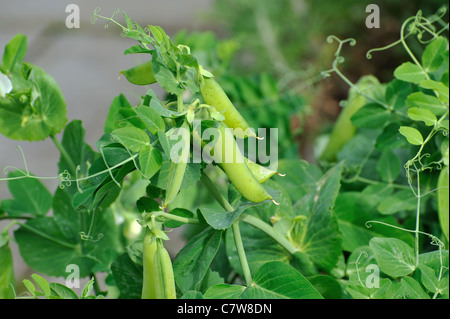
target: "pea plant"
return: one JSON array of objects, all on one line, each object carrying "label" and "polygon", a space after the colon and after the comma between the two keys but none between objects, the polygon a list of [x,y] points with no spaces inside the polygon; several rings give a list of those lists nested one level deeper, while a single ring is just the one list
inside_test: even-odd
[{"label": "pea plant", "polygon": [[[370,75],[353,85],[339,69],[342,45],[353,42],[332,36],[328,39],[339,43],[332,69],[323,74],[336,74],[350,85],[349,97],[325,147],[320,150],[320,163],[314,164],[298,159],[276,158],[276,131],[255,130],[233,103],[220,81],[186,44],[175,44],[160,26],[142,27],[123,13],[124,23],[101,15],[97,8],[92,19],[93,24],[100,18],[119,28],[124,36],[138,42],[124,51],[124,55],[139,54],[148,57],[144,63],[120,72],[130,83],[141,86],[160,86],[167,95],[159,97],[151,87],[135,106],[123,94],[114,97],[104,124],[104,134],[92,147],[85,142],[85,132],[79,119],[67,123],[65,102],[57,83],[44,70],[24,60],[27,48],[26,36],[18,34],[6,45],[0,69],[0,133],[11,139],[35,141],[51,138],[60,153],[57,177],[38,176],[29,171],[23,155],[23,168],[11,168],[0,181],[7,183],[12,198],[0,201],[0,219],[11,220],[0,235],[0,298],[24,298],[223,299],[241,299],[448,298],[448,40],[442,35],[448,28],[439,15],[426,19],[419,13],[403,23],[399,42],[413,59],[395,68],[393,81],[383,85]],[[22,258],[36,273],[23,281],[28,294],[17,294],[10,241],[17,243]],[[42,275],[66,278],[68,266],[79,268],[79,277],[90,279],[79,296],[68,286],[47,281]],[[167,245],[176,228],[184,230],[186,242],[179,251],[171,255]],[[409,48],[405,39],[415,36],[425,47],[420,59]],[[42,184],[43,179],[59,179],[59,186],[53,193]],[[62,131],[61,141],[55,136]]]}]

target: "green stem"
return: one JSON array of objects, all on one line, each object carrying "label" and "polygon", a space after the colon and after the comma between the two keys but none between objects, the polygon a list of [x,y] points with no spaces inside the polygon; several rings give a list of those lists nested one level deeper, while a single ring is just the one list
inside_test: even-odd
[{"label": "green stem", "polygon": [[152,213],[152,217],[153,216],[156,218],[160,216],[176,221],[178,221],[187,224],[198,224],[199,222],[199,220],[194,218],[189,218],[180,216],[160,211],[162,212],[156,212]]},{"label": "green stem", "polygon": [[243,244],[239,227],[239,219],[232,224],[232,228],[236,247],[241,265],[243,270],[245,280],[248,287],[252,282],[253,281],[250,270],[246,256]]},{"label": "green stem", "polygon": [[280,234],[274,230],[274,228],[268,224],[258,218],[251,215],[246,214],[242,214],[239,218],[241,220],[261,230],[271,237],[280,245],[285,249],[291,254],[295,254],[298,250],[290,241]]},{"label": "green stem", "polygon": [[76,166],[64,147],[58,140],[54,135],[52,135],[50,136],[53,142],[60,152],[66,161],[70,169],[73,175],[74,174],[76,173]]},{"label": "green stem", "polygon": [[235,210],[222,194],[217,188],[207,175],[203,172],[201,176],[201,181],[205,187],[209,190],[211,194],[222,207],[229,212],[233,212]]}]

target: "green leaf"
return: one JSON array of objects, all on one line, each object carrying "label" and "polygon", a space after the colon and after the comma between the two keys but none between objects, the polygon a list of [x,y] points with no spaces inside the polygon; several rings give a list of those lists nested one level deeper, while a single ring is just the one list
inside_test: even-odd
[{"label": "green leaf", "polygon": [[133,152],[139,152],[144,146],[148,146],[150,144],[150,140],[148,134],[144,130],[134,127],[125,127],[114,130],[111,133],[112,138],[116,140],[123,145]]},{"label": "green leaf", "polygon": [[427,79],[422,81],[419,84],[420,87],[427,89],[435,90],[438,94],[440,100],[446,103],[449,103],[449,88],[444,83],[432,80]]},{"label": "green leaf", "polygon": [[444,61],[443,57],[443,53],[446,51],[448,43],[447,39],[441,36],[439,36],[426,46],[422,56],[422,64],[427,72],[432,72],[438,69]]},{"label": "green leaf", "polygon": [[206,299],[239,299],[242,295],[246,288],[245,286],[238,285],[222,284],[218,284],[209,288],[205,293],[203,297]]},{"label": "green leaf", "polygon": [[377,206],[387,197],[391,195],[393,189],[385,184],[380,184],[368,187],[362,192],[344,192],[338,196],[333,209],[338,219],[339,226],[343,239],[343,250],[352,252],[359,247],[368,245],[371,238],[376,237],[394,237],[402,240],[412,245],[414,244],[414,238],[410,234],[400,230],[375,223],[371,223],[370,226],[365,223],[376,218],[377,221],[401,227],[392,216],[380,216],[377,212]]},{"label": "green leaf", "polygon": [[5,47],[4,53],[2,61],[3,63],[3,67],[6,72],[12,72],[20,66],[26,54],[27,48],[27,37],[21,34],[16,34]]},{"label": "green leaf", "polygon": [[221,241],[222,231],[212,229],[208,227],[203,231],[192,238],[180,251],[175,258],[173,265],[174,272],[176,283],[179,289],[184,293],[190,290],[197,290],[197,288],[208,271],[209,267],[217,252]]},{"label": "green leaf", "polygon": [[415,64],[414,64],[410,62],[405,62],[395,69],[394,74],[395,77],[400,80],[407,82],[411,82],[417,84],[422,81],[427,79],[427,76],[421,68]]},{"label": "green leaf", "polygon": [[[342,236],[341,236],[337,220],[332,210],[340,188],[340,182],[343,164],[341,163],[328,171],[317,183],[315,190],[306,196],[306,202],[301,201],[299,207],[299,215],[305,215],[306,218],[302,218],[295,222],[292,228],[290,235],[291,239],[299,250],[309,255],[312,261],[320,268],[329,272],[335,266],[341,253]],[[309,210],[307,205],[310,205]]]},{"label": "green leaf", "polygon": [[162,154],[158,149],[154,148],[149,145],[146,145],[141,148],[139,155],[139,160],[140,170],[146,179],[149,179],[153,177],[161,167],[162,163]]},{"label": "green leaf", "polygon": [[[6,199],[1,202],[2,209],[6,211],[10,217],[17,217],[26,215],[45,216],[52,206],[52,195],[38,179],[32,178],[21,178],[24,174],[19,171],[15,171],[8,174],[8,178],[12,178],[8,182],[8,187],[14,199]],[[14,179],[19,177],[20,179]]]},{"label": "green leaf", "polygon": [[377,164],[376,169],[381,178],[385,182],[393,182],[398,176],[400,172],[401,168],[401,163],[398,157],[390,150],[385,150],[382,154]]},{"label": "green leaf", "polygon": [[422,92],[415,92],[407,97],[406,102],[409,108],[415,107],[421,109],[425,109],[437,116],[444,115],[447,110],[447,108],[443,102],[436,97]]},{"label": "green leaf", "polygon": [[139,118],[137,118],[132,106],[124,95],[120,94],[121,95],[115,97],[112,102],[109,109],[108,114],[105,121],[104,128],[104,133],[109,133],[116,129],[124,126],[125,124],[137,127],[143,129],[147,128],[146,127]]},{"label": "green leaf", "polygon": [[157,111],[151,108],[152,107],[143,106],[139,106],[134,109],[139,118],[140,118],[147,128],[151,134],[155,135],[159,131],[165,131],[165,125],[164,121]]},{"label": "green leaf", "polygon": [[418,281],[408,276],[406,276],[401,278],[401,284],[404,290],[405,297],[409,299],[430,299],[430,297],[423,288]]},{"label": "green leaf", "polygon": [[423,141],[423,139],[422,135],[417,129],[410,127],[404,126],[400,126],[399,131],[407,140],[410,144],[417,145],[422,145]]},{"label": "green leaf", "polygon": [[57,298],[64,299],[78,299],[78,297],[76,293],[71,289],[64,285],[60,283],[55,282],[51,282],[50,284],[51,294],[51,298],[54,299],[59,299]]},{"label": "green leaf", "polygon": [[303,275],[292,267],[282,262],[276,261],[268,262],[260,267],[253,277],[253,283],[242,293],[242,298],[249,299],[324,299],[321,295]]},{"label": "green leaf", "polygon": [[414,107],[409,109],[408,110],[408,115],[412,120],[417,121],[422,121],[428,126],[434,126],[437,121],[437,119],[435,115],[430,111],[426,109],[421,109]]},{"label": "green leaf", "polygon": [[120,74],[123,74],[130,83],[137,85],[148,85],[152,84],[156,82],[156,78],[153,74],[152,67],[152,61],[147,61],[129,69],[120,71]]},{"label": "green leaf", "polygon": [[379,204],[377,208],[378,212],[384,215],[391,215],[401,211],[414,211],[417,207],[417,200],[412,191],[408,190],[401,190],[392,195],[385,197]]},{"label": "green leaf", "polygon": [[389,150],[406,147],[409,145],[406,139],[402,135],[398,134],[400,126],[396,123],[392,123],[385,127],[382,132],[376,139],[375,148],[379,150]]},{"label": "green leaf", "polygon": [[67,121],[66,114],[66,104],[60,88],[53,78],[43,70],[38,67],[28,63],[22,65],[26,66],[28,74],[25,80],[23,73],[14,74],[13,83],[13,91],[4,98],[0,98],[0,133],[11,139],[19,140],[38,141],[60,132],[64,127]]},{"label": "green leaf", "polygon": [[51,292],[50,285],[45,278],[37,274],[32,274],[31,276],[32,278],[35,282],[38,287],[42,292],[45,297],[51,296],[50,295]]},{"label": "green leaf", "polygon": [[388,122],[391,116],[387,109],[381,105],[376,103],[370,103],[361,108],[351,117],[351,123],[357,127],[377,129],[385,126]]},{"label": "green leaf", "polygon": [[[113,214],[109,211],[85,216],[87,225],[91,225],[90,231],[80,224],[80,213],[87,214],[86,212],[80,212],[73,209],[69,195],[64,190],[58,189],[54,195],[53,210],[54,217],[40,217],[29,220],[19,228],[14,233],[21,255],[26,263],[37,272],[52,276],[67,276],[66,267],[71,264],[77,264],[80,269],[80,278],[89,275],[94,267],[106,270],[114,257],[114,252],[119,248],[119,240]],[[82,237],[81,234],[87,235]]]},{"label": "green leaf", "polygon": [[142,266],[138,265],[132,261],[127,253],[123,253],[114,260],[111,265],[111,271],[115,282],[120,292],[120,299],[140,299],[141,297],[143,281],[143,270]]},{"label": "green leaf", "polygon": [[415,261],[414,252],[412,248],[404,242],[396,238],[372,238],[369,243],[369,245],[376,259],[381,271],[392,277],[400,277],[408,275],[415,270]]},{"label": "green leaf", "polygon": [[153,61],[152,66],[152,70],[155,77],[157,81],[163,89],[172,94],[177,95],[181,94],[184,90],[184,89],[177,80],[175,76],[171,70],[164,64],[161,61],[154,52],[152,60]]}]

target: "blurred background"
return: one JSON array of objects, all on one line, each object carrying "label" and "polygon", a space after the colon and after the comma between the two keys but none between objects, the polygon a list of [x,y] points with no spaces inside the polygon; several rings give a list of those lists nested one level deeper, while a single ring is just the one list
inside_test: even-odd
[{"label": "blurred background", "polygon": [[[120,29],[113,25],[105,29],[105,21],[98,20],[94,25],[90,21],[95,8],[101,8],[100,14],[109,17],[119,8],[141,25],[153,24],[162,26],[175,42],[189,45],[204,66],[215,74],[218,80],[253,127],[279,127],[279,153],[281,158],[301,158],[314,163],[318,137],[327,132],[340,112],[339,102],[347,97],[348,88],[342,80],[334,78],[323,79],[320,73],[330,68],[336,46],[326,42],[327,36],[333,34],[341,38],[354,37],[357,42],[357,46],[345,48],[343,55],[347,58],[341,69],[353,83],[363,75],[372,73],[382,82],[391,80],[393,68],[407,59],[402,50],[394,49],[374,55],[371,60],[366,59],[366,52],[371,48],[384,46],[398,40],[401,23],[420,9],[428,16],[448,2],[440,0],[401,0],[377,1],[380,8],[380,29],[366,28],[366,6],[376,1],[358,0],[276,0],[151,0],[147,1],[91,0],[58,1],[54,0],[0,0],[0,48],[4,47],[15,34],[22,33],[28,37],[28,52],[25,60],[41,67],[53,77],[59,85],[66,100],[68,120],[81,119],[86,132],[86,142],[93,146],[103,133],[103,124],[113,98],[122,93],[134,104],[148,88],[131,86],[125,79],[119,79],[119,72],[142,62],[139,55],[123,55],[124,50],[136,43],[132,39],[121,39]],[[23,168],[22,156],[16,146],[23,148],[30,172],[40,176],[56,176],[59,153],[49,139],[33,143],[10,140],[0,135],[0,169],[12,166]],[[66,6],[72,3],[78,5],[80,12],[80,28],[66,28]],[[17,283],[33,271],[23,265],[16,270]],[[7,182],[0,182],[0,201],[9,197]],[[59,184],[57,179],[43,182],[53,192]],[[15,264],[19,265],[21,258],[13,244]],[[170,241],[172,252],[178,249],[176,241]],[[0,220],[0,229],[8,222]],[[123,21],[118,13],[116,19]]]}]

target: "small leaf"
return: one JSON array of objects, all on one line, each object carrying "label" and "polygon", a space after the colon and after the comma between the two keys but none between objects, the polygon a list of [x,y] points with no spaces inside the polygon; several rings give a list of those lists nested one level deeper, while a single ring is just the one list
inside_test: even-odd
[{"label": "small leaf", "polygon": [[400,172],[401,164],[399,159],[392,151],[388,150],[383,152],[377,164],[376,169],[382,180],[386,182],[393,182],[398,176]]},{"label": "small leaf", "polygon": [[3,58],[2,60],[4,69],[8,72],[12,72],[18,65],[19,67],[21,63],[26,54],[27,48],[27,39],[25,35],[20,34],[15,35],[5,47]]},{"label": "small leaf", "polygon": [[418,66],[417,65],[410,62],[406,62],[397,67],[394,72],[394,76],[398,79],[403,81],[410,82],[417,84],[422,81],[427,79],[426,73]]},{"label": "small leaf", "polygon": [[422,121],[428,126],[433,126],[437,121],[437,119],[435,115],[430,111],[426,109],[420,109],[415,107],[408,109],[408,115],[412,120],[417,121]]},{"label": "small leaf", "polygon": [[424,79],[426,80],[420,81],[419,86],[423,88],[428,89],[434,90],[438,93],[439,97],[440,100],[446,103],[449,103],[449,89],[444,83],[432,80]]},{"label": "small leaf", "polygon": [[423,53],[422,60],[423,67],[429,72],[437,70],[441,65],[444,61],[443,54],[447,48],[448,42],[446,38],[440,36],[435,39],[429,44],[428,44]]},{"label": "small leaf", "polygon": [[164,121],[157,111],[150,107],[144,106],[139,106],[134,109],[138,116],[143,122],[150,133],[154,135],[159,131],[164,131],[165,129],[165,125]]},{"label": "small leaf", "polygon": [[149,145],[146,145],[141,148],[139,155],[139,161],[140,169],[142,173],[146,179],[150,179],[161,167],[162,163],[162,154],[158,149],[154,148]]},{"label": "small leaf", "polygon": [[126,147],[133,152],[139,152],[142,147],[150,144],[150,140],[148,135],[144,130],[134,127],[124,127],[115,130],[111,132],[111,136],[120,143]]},{"label": "small leaf", "polygon": [[409,108],[416,107],[422,109],[426,109],[433,113],[434,115],[439,116],[443,115],[447,110],[447,108],[443,102],[436,97],[422,92],[416,92],[411,94],[407,97],[406,102]]},{"label": "small leaf", "polygon": [[370,128],[376,129],[384,126],[389,120],[390,114],[386,108],[379,104],[375,103],[371,103],[366,105],[360,109],[351,117],[351,123],[357,127]]},{"label": "small leaf", "polygon": [[406,137],[406,138],[410,144],[416,145],[420,145],[423,143],[423,139],[422,135],[417,129],[410,127],[405,126],[401,126],[399,129],[400,134],[401,134]]},{"label": "small leaf", "polygon": [[408,275],[415,270],[415,258],[413,249],[403,241],[396,238],[381,238],[375,237],[370,240],[369,245],[381,270],[386,274],[393,277],[400,277]]}]

